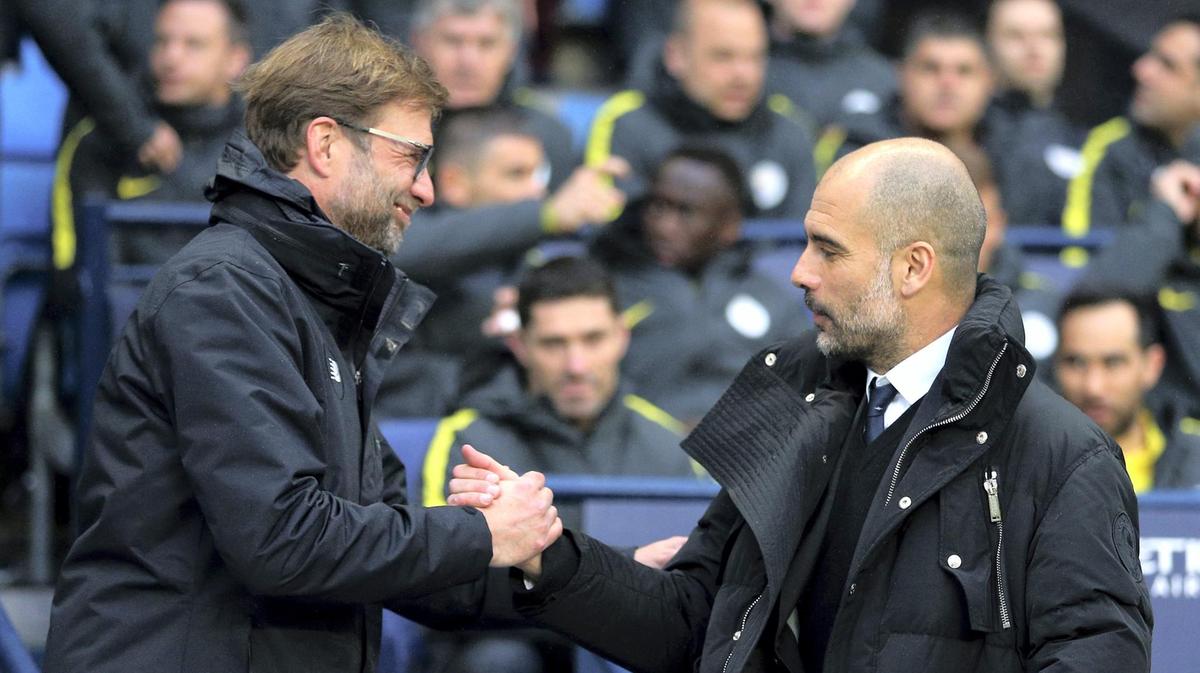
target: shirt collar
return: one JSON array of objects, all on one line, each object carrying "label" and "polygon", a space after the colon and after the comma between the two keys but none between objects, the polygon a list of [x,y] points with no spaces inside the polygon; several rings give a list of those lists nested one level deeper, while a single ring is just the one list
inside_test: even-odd
[{"label": "shirt collar", "polygon": [[953,335],[957,329],[957,325],[941,336],[901,361],[885,374],[881,374],[869,369],[866,383],[868,394],[873,381],[878,378],[883,378],[885,383],[889,383],[895,387],[899,395],[911,405],[926,394],[944,365]]}]

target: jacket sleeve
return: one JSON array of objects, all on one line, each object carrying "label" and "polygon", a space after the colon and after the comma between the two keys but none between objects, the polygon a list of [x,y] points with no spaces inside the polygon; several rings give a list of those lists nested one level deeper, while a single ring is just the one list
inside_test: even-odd
[{"label": "jacket sleeve", "polygon": [[1027,571],[1026,597],[1030,658],[1027,671],[1114,673],[1149,672],[1152,618],[1149,597],[1140,568],[1137,502],[1115,446],[1101,445],[1080,458],[1048,505],[1031,543]]},{"label": "jacket sleeve", "polygon": [[78,97],[90,115],[94,117],[106,135],[114,140],[125,153],[135,152],[153,133],[156,120],[143,103],[134,79],[123,71],[109,50],[95,24],[95,1],[61,0],[16,0],[15,7],[48,61],[73,94]]},{"label": "jacket sleeve", "polygon": [[476,509],[447,507],[428,509],[382,502],[364,505],[340,497],[322,487],[323,480],[347,466],[336,464],[337,440],[323,435],[320,419],[324,410],[303,376],[306,359],[297,316],[291,315],[285,289],[276,278],[264,277],[227,262],[209,268],[175,288],[151,317],[151,340],[176,433],[182,464],[219,552],[231,572],[254,593],[350,602],[377,602],[435,591],[481,579],[491,557],[491,538],[484,518]]},{"label": "jacket sleeve", "polygon": [[521,614],[564,635],[583,646],[631,670],[647,672],[691,671],[701,652],[726,542],[739,515],[725,492],[720,493],[690,535],[687,543],[663,571],[639,564],[630,557],[581,533],[569,532],[543,555],[543,575],[533,590],[525,590],[521,579],[514,579],[515,605]]},{"label": "jacket sleeve", "polygon": [[[1099,284],[1109,287],[1116,287],[1140,294],[1151,294],[1158,290],[1167,275],[1168,269],[1186,247],[1184,237],[1185,229],[1169,205],[1154,199],[1147,208],[1143,222],[1120,228],[1117,237],[1088,266],[1081,285],[1087,286]],[[1136,256],[1136,264],[1131,262]]]},{"label": "jacket sleeve", "polygon": [[546,235],[541,225],[540,214],[543,201],[538,200],[432,213],[418,213],[412,227],[406,231],[404,242],[392,260],[395,265],[418,282],[436,285],[461,280],[463,274],[477,271],[482,266],[490,266],[504,260],[517,260]]}]

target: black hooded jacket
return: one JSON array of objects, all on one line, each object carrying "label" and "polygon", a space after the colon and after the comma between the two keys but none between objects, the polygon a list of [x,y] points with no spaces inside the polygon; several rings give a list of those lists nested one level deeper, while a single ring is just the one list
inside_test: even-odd
[{"label": "black hooded jacket", "polygon": [[163,266],[142,297],[111,354],[96,396],[94,429],[78,488],[81,533],[67,557],[56,590],[44,670],[51,673],[155,670],[189,672],[332,670],[374,671],[380,636],[380,602],[419,616],[455,609],[470,615],[492,552],[485,519],[474,509],[408,507],[403,487],[405,469],[376,431],[369,412],[384,369],[432,302],[433,295],[395,271],[385,257],[331,225],[305,187],[268,167],[258,149],[239,132],[226,147],[212,191],[212,225]]},{"label": "black hooded jacket", "polygon": [[[1137,504],[1116,445],[1082,414],[1035,379],[1033,361],[1021,344],[1020,316],[1007,289],[983,276],[973,306],[959,323],[943,370],[919,405],[877,489],[853,556],[825,660],[825,673],[857,673],[1074,671],[1124,673],[1149,671],[1151,614],[1138,556]],[[518,609],[630,669],[642,672],[803,671],[797,639],[786,622],[811,572],[831,514],[828,493],[851,474],[839,474],[839,455],[863,393],[865,373],[861,365],[840,364],[821,357],[812,334],[755,355],[722,399],[682,446],[724,487],[679,554],[663,572],[640,567],[583,534],[571,533],[543,554],[543,574],[531,592],[515,581]]]},{"label": "black hooded jacket", "polygon": [[653,87],[644,92],[632,90],[617,93],[601,107],[591,128],[585,154],[585,163],[590,166],[600,165],[608,156],[619,156],[630,162],[633,175],[617,184],[632,198],[638,198],[648,190],[648,182],[662,160],[675,148],[686,143],[713,144],[734,158],[741,170],[758,217],[801,219],[807,211],[816,182],[811,126],[789,99],[780,95],[766,97],[755,106],[747,118],[734,122],[721,120],[689,97],[678,82],[660,64]]}]

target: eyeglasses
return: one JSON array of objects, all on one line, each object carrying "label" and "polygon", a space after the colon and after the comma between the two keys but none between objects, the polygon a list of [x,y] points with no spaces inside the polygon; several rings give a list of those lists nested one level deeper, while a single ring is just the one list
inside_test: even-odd
[{"label": "eyeglasses", "polygon": [[427,168],[435,146],[398,136],[389,132],[371,127],[362,127],[331,117],[337,124],[355,131],[377,136],[408,147],[417,150],[419,153],[412,181],[416,182]]}]

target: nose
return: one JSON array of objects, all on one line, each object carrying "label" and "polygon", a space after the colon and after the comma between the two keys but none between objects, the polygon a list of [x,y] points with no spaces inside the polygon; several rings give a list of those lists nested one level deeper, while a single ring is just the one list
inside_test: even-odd
[{"label": "nose", "polygon": [[409,190],[411,194],[418,202],[420,206],[427,208],[433,205],[435,198],[434,188],[431,177],[428,170],[424,170],[417,178]]},{"label": "nose", "polygon": [[1102,367],[1098,366],[1091,366],[1087,368],[1084,377],[1084,388],[1088,397],[1093,399],[1098,398],[1103,398],[1106,386],[1106,378]]},{"label": "nose", "polygon": [[808,291],[812,291],[818,288],[820,284],[820,279],[811,270],[806,260],[809,256],[809,252],[807,246],[801,254],[793,268],[791,275],[791,283],[798,288]]},{"label": "nose", "polygon": [[1150,77],[1153,66],[1151,57],[1147,54],[1137,58],[1131,67],[1131,71],[1135,79],[1140,83],[1144,83]]},{"label": "nose", "polygon": [[566,367],[568,373],[572,375],[578,375],[586,373],[587,369],[587,360],[585,351],[582,345],[572,345],[567,348]]}]

